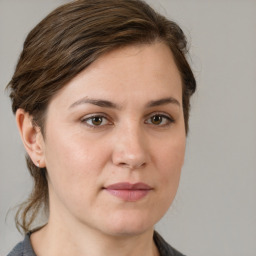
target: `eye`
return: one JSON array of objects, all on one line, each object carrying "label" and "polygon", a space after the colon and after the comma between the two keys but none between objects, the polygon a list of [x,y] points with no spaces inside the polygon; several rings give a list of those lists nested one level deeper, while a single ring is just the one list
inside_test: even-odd
[{"label": "eye", "polygon": [[111,124],[111,122],[105,117],[101,115],[93,115],[95,116],[86,117],[81,120],[83,124],[84,123],[88,126],[94,128],[98,126],[98,127]]},{"label": "eye", "polygon": [[155,125],[160,125],[162,123],[163,119],[163,117],[159,115],[156,115],[150,118],[151,119],[151,123]]},{"label": "eye", "polygon": [[164,127],[162,126],[167,126],[174,122],[174,121],[170,116],[161,114],[155,114],[151,116],[146,120],[145,124],[146,123],[156,126],[159,126]]}]

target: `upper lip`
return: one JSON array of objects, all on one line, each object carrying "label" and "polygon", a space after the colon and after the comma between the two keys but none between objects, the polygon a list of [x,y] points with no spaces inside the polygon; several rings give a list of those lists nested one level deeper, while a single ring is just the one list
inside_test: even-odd
[{"label": "upper lip", "polygon": [[151,190],[152,188],[152,187],[144,183],[140,182],[132,184],[133,183],[125,182],[122,182],[118,183],[112,184],[104,188],[107,188],[105,189],[120,190]]}]

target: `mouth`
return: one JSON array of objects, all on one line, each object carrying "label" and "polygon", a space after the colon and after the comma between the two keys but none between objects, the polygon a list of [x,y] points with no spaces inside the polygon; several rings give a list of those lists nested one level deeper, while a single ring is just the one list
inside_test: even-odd
[{"label": "mouth", "polygon": [[150,186],[144,183],[138,183],[132,184],[127,182],[123,182],[121,183],[116,183],[108,186],[104,188],[107,192],[114,196],[119,198],[125,201],[134,202],[139,200],[145,197],[153,188]]}]

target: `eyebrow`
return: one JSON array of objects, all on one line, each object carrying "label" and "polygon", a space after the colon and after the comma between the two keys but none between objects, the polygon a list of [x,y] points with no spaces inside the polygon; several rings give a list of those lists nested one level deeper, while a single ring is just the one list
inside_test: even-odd
[{"label": "eyebrow", "polygon": [[172,97],[167,97],[169,98],[165,98],[157,100],[150,101],[150,102],[145,106],[149,108],[152,107],[163,105],[170,104],[174,104],[180,107],[180,104],[178,100]]},{"label": "eyebrow", "polygon": [[[94,99],[86,97],[83,98],[77,101],[70,105],[69,109],[75,107],[79,105],[86,104],[92,104],[101,107],[119,109],[121,109],[121,106],[119,106],[111,101],[98,99]],[[150,101],[150,102],[146,104],[146,108],[149,108],[163,105],[170,104],[174,104],[180,107],[181,103],[180,105],[179,101],[172,97],[167,97],[169,98],[165,98],[157,100]]]},{"label": "eyebrow", "polygon": [[83,98],[77,101],[72,104],[71,105],[69,108],[72,108],[79,105],[84,104],[92,104],[100,107],[113,108],[119,109],[119,107],[114,103],[106,100],[96,99],[89,98],[85,97],[86,98]]}]

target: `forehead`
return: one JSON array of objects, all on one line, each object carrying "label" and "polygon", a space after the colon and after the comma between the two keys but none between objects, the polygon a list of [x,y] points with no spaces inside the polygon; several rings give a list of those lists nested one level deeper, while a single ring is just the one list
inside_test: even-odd
[{"label": "forehead", "polygon": [[142,99],[149,100],[154,96],[164,97],[168,93],[180,99],[182,92],[182,84],[180,74],[174,60],[170,49],[163,43],[155,43],[146,45],[133,45],[114,50],[105,54],[100,57],[88,67],[76,76],[54,97],[53,101],[58,101],[64,105],[72,102],[82,96],[86,97],[103,98],[121,102],[130,99],[129,95],[133,96],[134,101],[137,97],[140,102]]}]

